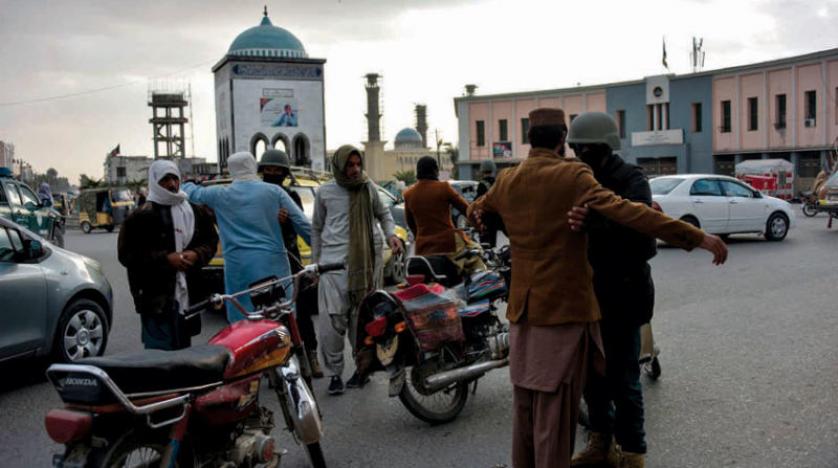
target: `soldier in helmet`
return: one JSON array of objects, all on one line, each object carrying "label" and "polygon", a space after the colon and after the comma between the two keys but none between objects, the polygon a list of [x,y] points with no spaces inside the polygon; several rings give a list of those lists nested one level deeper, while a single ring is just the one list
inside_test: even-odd
[{"label": "soldier in helmet", "polygon": [[717,264],[726,261],[727,249],[721,240],[681,221],[674,220],[647,206],[620,198],[596,182],[590,168],[578,161],[562,158],[559,153],[565,142],[566,128],[564,111],[545,108],[532,111],[529,115],[531,126],[528,133],[532,148],[526,160],[516,167],[505,170],[487,194],[470,206],[468,215],[479,225],[486,213],[499,213],[508,232],[513,265],[507,317],[510,323],[509,355],[510,375],[513,386],[513,426],[512,459],[514,467],[565,468],[570,466],[582,389],[588,368],[602,360],[599,326],[600,313],[594,293],[587,255],[587,235],[572,230],[566,215],[574,206],[588,205],[609,219],[688,250],[698,247],[711,251]]},{"label": "soldier in helmet", "polygon": [[[654,286],[648,261],[656,255],[656,240],[651,236],[610,221],[595,210],[580,206],[573,208],[570,218],[572,227],[588,233],[588,260],[593,270],[593,287],[602,316],[600,327],[607,360],[605,376],[591,376],[584,391],[592,430],[585,449],[573,457],[573,467],[605,464],[624,467],[642,467],[646,451],[642,390],[639,380],[640,327],[651,319],[654,303]],[[652,194],[647,178],[640,167],[627,163],[614,153],[621,145],[617,124],[610,115],[598,112],[581,114],[571,123],[568,141],[576,156],[591,167],[595,180],[624,199],[652,206]],[[622,461],[615,447],[614,436],[621,449]]]},{"label": "soldier in helmet", "polygon": [[[313,324],[312,315],[318,314],[317,287],[311,286],[299,291],[296,310],[299,328],[307,351],[313,377],[320,379],[323,375],[317,356],[317,338]],[[290,160],[285,152],[277,149],[270,149],[265,152],[259,160],[258,171],[262,176],[263,181],[281,187],[293,200],[299,208],[303,209],[301,198],[296,192],[284,186],[284,181],[290,174]],[[288,211],[281,207],[278,217],[292,273],[296,273],[303,269],[300,252],[297,243],[297,234],[288,218]]]}]

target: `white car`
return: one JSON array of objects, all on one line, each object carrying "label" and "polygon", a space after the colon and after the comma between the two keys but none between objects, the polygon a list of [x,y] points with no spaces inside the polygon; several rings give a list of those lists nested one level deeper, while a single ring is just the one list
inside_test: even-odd
[{"label": "white car", "polygon": [[780,199],[764,195],[744,182],[728,176],[703,174],[688,174],[658,177],[649,181],[654,201],[664,213],[674,218],[682,220],[701,228],[707,232],[723,236],[741,233],[756,233],[764,235],[767,240],[778,241],[783,240],[795,223],[794,213],[789,203]]}]

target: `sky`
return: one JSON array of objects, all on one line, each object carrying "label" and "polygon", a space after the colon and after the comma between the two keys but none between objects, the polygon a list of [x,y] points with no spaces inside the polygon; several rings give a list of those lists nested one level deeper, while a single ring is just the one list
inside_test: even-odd
[{"label": "sky", "polygon": [[781,1],[773,0],[586,0],[577,2],[552,0],[247,0],[109,1],[99,0],[0,0],[0,140],[15,144],[17,157],[27,160],[40,173],[52,166],[75,183],[81,173],[102,178],[105,155],[118,144],[125,155],[151,155],[152,149],[148,87],[191,85],[194,139],[187,142],[187,153],[216,160],[215,117],[212,66],[222,58],[233,39],[242,31],[259,23],[265,3],[273,24],[289,30],[302,41],[310,58],[325,58],[327,146],[361,142],[366,139],[364,73],[382,73],[382,134],[389,141],[403,127],[414,126],[414,104],[427,104],[430,133],[437,129],[442,140],[458,143],[453,98],[462,95],[465,83],[477,83],[479,94],[536,90],[630,80],[668,72],[661,65],[662,40],[666,41],[670,73],[690,73],[691,37],[704,37],[707,70],[784,57],[838,47],[838,0]]}]

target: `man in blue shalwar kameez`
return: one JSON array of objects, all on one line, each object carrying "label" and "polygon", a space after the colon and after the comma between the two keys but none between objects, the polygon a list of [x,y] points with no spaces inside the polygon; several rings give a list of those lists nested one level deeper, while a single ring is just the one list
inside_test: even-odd
[{"label": "man in blue shalwar kameez", "polygon": [[[287,193],[275,185],[262,182],[257,175],[257,162],[250,153],[240,152],[232,155],[228,161],[228,166],[233,182],[225,186],[200,187],[192,183],[186,183],[183,188],[192,202],[205,205],[214,210],[219,230],[225,263],[224,276],[227,294],[243,290],[253,283],[270,276],[285,277],[291,273],[280,225],[277,221],[280,208],[286,210],[295,230],[306,242],[310,243],[311,224]],[[232,305],[227,303],[227,317],[230,322],[241,320],[245,317]],[[244,296],[238,299],[247,310],[253,310],[249,297]],[[285,285],[287,296],[292,293],[290,284]]]}]

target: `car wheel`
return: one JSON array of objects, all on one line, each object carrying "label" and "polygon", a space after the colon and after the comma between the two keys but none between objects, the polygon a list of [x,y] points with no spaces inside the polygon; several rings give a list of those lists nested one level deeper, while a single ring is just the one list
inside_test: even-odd
[{"label": "car wheel", "polygon": [[688,223],[697,228],[700,228],[700,224],[698,220],[695,217],[688,215],[681,218],[681,221]]},{"label": "car wheel", "polygon": [[407,256],[405,243],[400,241],[402,247],[399,253],[392,255],[388,264],[387,280],[391,284],[399,284],[405,281],[406,275],[406,258]]},{"label": "car wheel", "polygon": [[56,360],[62,362],[73,362],[85,357],[100,356],[104,353],[107,344],[108,332],[108,325],[104,310],[97,302],[87,299],[76,299],[65,308],[59,320],[54,339],[53,353]]},{"label": "car wheel", "polygon": [[82,221],[80,225],[81,229],[85,234],[89,234],[92,230],[92,226],[89,222],[85,221]]},{"label": "car wheel", "polygon": [[769,218],[766,225],[765,238],[770,241],[782,241],[786,236],[789,229],[789,221],[785,214],[779,213],[774,213]]}]

